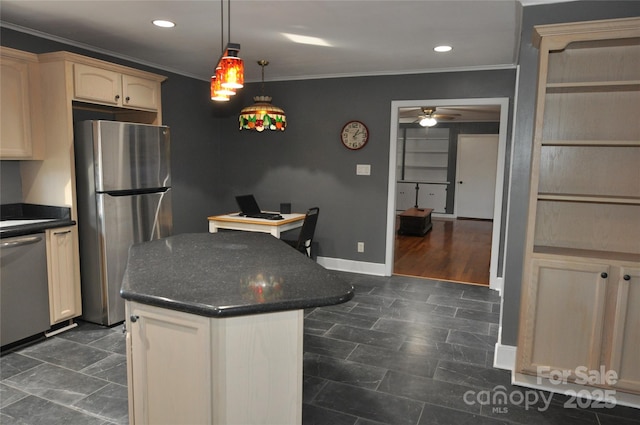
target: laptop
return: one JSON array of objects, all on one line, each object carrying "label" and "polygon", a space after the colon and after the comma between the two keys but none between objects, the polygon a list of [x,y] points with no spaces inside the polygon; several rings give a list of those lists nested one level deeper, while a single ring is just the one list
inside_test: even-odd
[{"label": "laptop", "polygon": [[263,212],[258,205],[257,202],[252,194],[244,195],[236,196],[236,201],[241,211],[241,215],[246,217],[253,218],[259,218],[271,220],[280,220],[284,218],[281,215],[276,213],[269,213]]}]

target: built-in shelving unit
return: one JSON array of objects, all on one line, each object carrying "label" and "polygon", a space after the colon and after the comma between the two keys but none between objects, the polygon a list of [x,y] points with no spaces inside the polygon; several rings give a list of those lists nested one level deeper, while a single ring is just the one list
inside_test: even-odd
[{"label": "built-in shelving unit", "polygon": [[449,146],[449,128],[425,128],[400,128],[398,135],[398,165],[397,176],[399,177],[397,189],[397,210],[402,211],[415,206],[432,209],[437,213],[444,213],[446,209],[446,201],[448,180]]},{"label": "built-in shelving unit", "polygon": [[535,28],[534,43],[540,50],[538,91],[532,157],[529,214],[526,243],[518,352],[518,372],[545,378],[538,368],[543,365],[548,370],[575,370],[583,365],[592,370],[601,367],[617,371],[619,378],[618,383],[597,385],[640,394],[640,350],[636,337],[630,338],[640,324],[640,87],[640,18],[540,26]]}]

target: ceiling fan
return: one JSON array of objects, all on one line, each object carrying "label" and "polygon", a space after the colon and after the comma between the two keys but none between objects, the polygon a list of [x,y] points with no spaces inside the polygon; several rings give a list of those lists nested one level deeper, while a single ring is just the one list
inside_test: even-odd
[{"label": "ceiling fan", "polygon": [[424,127],[430,127],[435,126],[438,122],[438,120],[452,120],[461,114],[440,114],[436,113],[436,107],[422,107],[421,109],[423,114],[419,116],[417,120],[413,121],[418,123]]}]

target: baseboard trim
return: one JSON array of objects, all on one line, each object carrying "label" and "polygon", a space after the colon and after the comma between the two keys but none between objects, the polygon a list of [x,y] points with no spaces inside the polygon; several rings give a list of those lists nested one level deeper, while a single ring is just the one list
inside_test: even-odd
[{"label": "baseboard trim", "polygon": [[499,295],[502,296],[503,294],[504,282],[504,278],[502,277],[497,277],[497,278],[490,282],[490,289],[498,291]]},{"label": "baseboard trim", "polygon": [[385,265],[381,263],[377,263],[365,262],[335,258],[318,256],[316,259],[317,263],[326,268],[332,270],[349,272],[358,273],[381,276],[385,276]]},{"label": "baseboard trim", "polygon": [[515,369],[517,347],[515,346],[502,345],[499,341],[495,345],[493,365],[495,368],[512,371]]}]

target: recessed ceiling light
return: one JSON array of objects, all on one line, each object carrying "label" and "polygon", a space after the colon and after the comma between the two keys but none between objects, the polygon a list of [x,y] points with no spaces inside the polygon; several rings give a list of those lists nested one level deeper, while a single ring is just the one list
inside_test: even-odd
[{"label": "recessed ceiling light", "polygon": [[452,49],[452,47],[447,45],[440,45],[442,46],[437,46],[433,49],[434,51],[442,53],[451,51]]},{"label": "recessed ceiling light", "polygon": [[176,24],[173,22],[167,20],[163,20],[160,19],[152,21],[152,23],[156,26],[164,28],[170,28],[175,27]]}]

